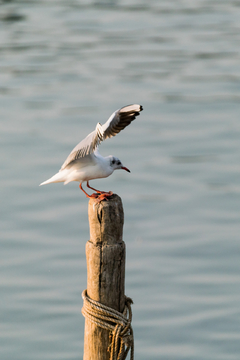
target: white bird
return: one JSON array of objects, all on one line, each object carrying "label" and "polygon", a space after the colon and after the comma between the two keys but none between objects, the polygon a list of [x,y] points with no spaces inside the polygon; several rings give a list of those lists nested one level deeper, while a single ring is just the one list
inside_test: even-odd
[{"label": "white bird", "polygon": [[[93,132],[92,132],[75,147],[66,159],[58,173],[53,176],[49,179],[41,183],[40,186],[51,183],[64,182],[64,184],[74,181],[80,182],[79,187],[85,193],[88,198],[94,197],[101,201],[112,195],[112,192],[106,192],[94,189],[89,185],[89,181],[95,179],[108,177],[112,174],[114,170],[123,169],[129,172],[131,171],[124,166],[119,159],[111,155],[106,157],[101,156],[98,150],[99,144],[105,139],[113,137],[131,123],[140,113],[143,109],[141,105],[133,104],[134,105],[129,105],[115,111],[103,126],[99,122]],[[91,195],[87,194],[85,190],[81,187],[83,182],[87,182],[87,187],[97,192]]]}]

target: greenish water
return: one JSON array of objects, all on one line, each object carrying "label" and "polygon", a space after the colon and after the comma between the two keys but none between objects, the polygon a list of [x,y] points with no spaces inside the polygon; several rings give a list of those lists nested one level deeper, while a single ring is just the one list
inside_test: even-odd
[{"label": "greenish water", "polygon": [[238,360],[240,352],[240,331],[239,322],[240,298],[239,223],[240,211],[240,140],[239,104],[240,96],[240,31],[240,1],[117,1],[19,1],[0,2],[0,183],[1,201],[0,278],[0,360],[74,360],[82,358],[83,348],[84,319],[81,314],[81,293],[86,286],[85,244],[89,237],[87,210],[88,201],[78,188],[78,183],[37,186],[56,173],[72,148],[92,130],[98,121],[104,122],[114,110],[131,103],[141,103],[145,109],[134,123],[119,135],[101,145],[101,155],[115,154],[131,170],[131,174],[116,172],[109,178],[93,181],[92,186],[116,192],[123,200],[125,215],[124,237],[127,247],[126,294],[134,299],[133,314],[136,359],[191,360]]}]

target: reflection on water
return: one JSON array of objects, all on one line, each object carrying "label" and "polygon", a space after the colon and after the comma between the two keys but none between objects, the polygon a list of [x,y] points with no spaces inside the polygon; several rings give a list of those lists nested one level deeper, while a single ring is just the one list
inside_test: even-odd
[{"label": "reflection on water", "polygon": [[145,109],[140,117],[120,135],[101,145],[102,155],[115,154],[131,170],[131,174],[114,174],[108,179],[94,181],[93,186],[116,192],[122,197],[125,213],[124,237],[127,247],[126,294],[134,299],[135,358],[165,359],[238,360],[240,351],[238,318],[240,294],[239,287],[239,177],[240,129],[238,112],[240,70],[239,61],[239,5],[237,1],[150,1],[146,4],[138,1],[76,1],[1,1],[0,6],[0,29],[1,173],[1,252],[0,301],[2,312],[0,327],[1,359],[59,359],[78,359],[82,357],[84,320],[81,314],[81,292],[86,286],[85,244],[89,236],[86,198],[79,192],[77,184],[57,184],[39,188],[39,184],[57,171],[73,147],[93,129],[98,121],[104,122],[114,110],[130,103],[141,103]]}]

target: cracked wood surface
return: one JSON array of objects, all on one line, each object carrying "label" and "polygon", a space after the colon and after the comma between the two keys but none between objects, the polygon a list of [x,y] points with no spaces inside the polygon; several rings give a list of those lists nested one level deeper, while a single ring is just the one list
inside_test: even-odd
[{"label": "cracked wood surface", "polygon": [[[89,201],[89,206],[88,210],[90,230],[90,239],[86,245],[87,273],[87,292],[90,298],[115,309],[122,312],[124,308],[125,302],[125,244],[122,239],[124,216],[121,198],[115,194],[107,201],[103,201],[99,203],[93,197]],[[85,324],[84,355],[84,360],[109,360],[109,355],[108,348],[110,343],[109,335],[109,331],[100,328],[86,319]]]}]

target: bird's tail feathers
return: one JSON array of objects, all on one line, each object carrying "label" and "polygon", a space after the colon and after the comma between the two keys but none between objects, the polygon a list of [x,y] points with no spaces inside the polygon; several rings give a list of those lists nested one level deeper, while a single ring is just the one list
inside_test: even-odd
[{"label": "bird's tail feathers", "polygon": [[64,172],[59,172],[53,176],[49,179],[43,182],[38,186],[40,186],[52,183],[63,182],[65,181],[66,183],[66,179],[64,175],[66,175],[62,173]]}]

